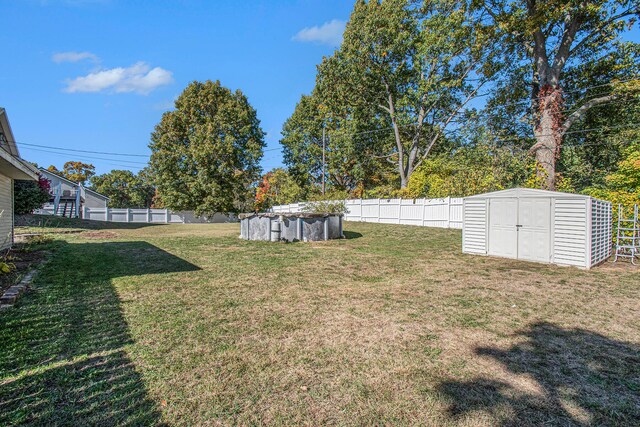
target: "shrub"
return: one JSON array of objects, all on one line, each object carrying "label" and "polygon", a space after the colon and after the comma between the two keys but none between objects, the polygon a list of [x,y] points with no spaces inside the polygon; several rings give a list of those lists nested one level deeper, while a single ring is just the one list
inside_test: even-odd
[{"label": "shrub", "polygon": [[302,209],[303,212],[310,213],[324,213],[341,214],[345,214],[347,210],[344,200],[329,200],[325,201],[308,202]]},{"label": "shrub", "polygon": [[14,182],[14,210],[15,214],[20,215],[32,213],[35,210],[40,208],[49,201],[50,197],[49,191],[50,189],[50,182],[44,178],[40,178],[37,182],[32,181],[16,180]]}]

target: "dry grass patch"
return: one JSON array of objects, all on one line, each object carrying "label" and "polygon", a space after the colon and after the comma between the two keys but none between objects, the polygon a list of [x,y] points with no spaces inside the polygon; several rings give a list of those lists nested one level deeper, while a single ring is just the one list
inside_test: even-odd
[{"label": "dry grass patch", "polygon": [[[349,239],[316,244],[238,241],[238,225],[175,225],[117,230],[117,238],[97,242],[84,239],[82,235],[65,236],[38,289],[0,329],[0,335],[20,331],[8,350],[0,350],[0,363],[16,367],[14,372],[0,378],[0,384],[11,384],[0,393],[0,421],[64,422],[81,413],[89,420],[103,422],[103,401],[115,402],[107,410],[117,420],[180,425],[246,424],[433,425],[634,425],[640,416],[640,305],[640,272],[628,266],[608,265],[589,271],[460,254],[460,231],[386,225],[346,223]],[[53,368],[52,361],[92,360],[108,351],[117,352],[123,367],[105,378],[102,372],[94,382],[90,368],[78,372],[70,384]],[[81,386],[93,390],[82,403],[60,396]],[[61,311],[44,337],[34,327],[51,312]],[[7,401],[40,408],[27,413]],[[47,385],[39,394],[29,394],[43,379]],[[117,322],[116,335],[108,326],[107,320]],[[45,372],[30,380],[33,369]],[[116,378],[131,378],[123,387]],[[64,339],[53,338],[58,327]],[[93,307],[81,316],[80,307]]]}]

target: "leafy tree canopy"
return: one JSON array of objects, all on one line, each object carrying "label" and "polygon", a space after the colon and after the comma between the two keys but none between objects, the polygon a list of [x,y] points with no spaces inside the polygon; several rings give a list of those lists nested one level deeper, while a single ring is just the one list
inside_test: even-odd
[{"label": "leafy tree canopy", "polygon": [[108,173],[91,177],[91,188],[96,191],[110,198],[109,202],[109,206],[115,208],[151,208],[152,200],[155,194],[155,189],[147,179],[145,175],[142,171],[137,175],[128,170],[113,170]]},{"label": "leafy tree canopy", "polygon": [[300,201],[303,196],[303,190],[286,170],[281,168],[277,168],[264,175],[256,190],[255,205],[256,210],[264,210],[273,206],[292,203]]},{"label": "leafy tree canopy", "polygon": [[[368,128],[367,141],[377,157],[391,163],[396,170],[401,188],[406,186],[414,170],[446,140],[445,132],[453,127],[467,104],[477,96],[479,90],[493,74],[491,40],[485,33],[474,31],[475,23],[468,19],[467,6],[462,2],[435,0],[420,1],[408,0],[365,1],[361,0],[356,3],[344,35],[344,40],[338,51],[318,67],[317,89],[327,106],[326,121],[342,120],[348,134],[353,128]],[[357,150],[366,153],[370,150]]]},{"label": "leafy tree canopy", "polygon": [[634,26],[640,13],[640,3],[636,0],[589,0],[585,1],[565,0],[471,0],[473,15],[481,19],[480,31],[489,35],[502,47],[501,78],[488,108],[497,135],[518,135],[521,141],[526,141],[540,166],[540,171],[545,177],[544,187],[554,189],[557,175],[556,163],[561,154],[563,141],[580,124],[587,125],[589,111],[599,106],[626,100],[638,92],[640,85],[616,83],[625,82],[627,77],[637,75],[637,56],[635,44],[622,42],[620,36]]},{"label": "leafy tree canopy", "polygon": [[242,209],[245,203],[253,198],[249,188],[259,177],[260,169],[259,162],[263,154],[264,134],[254,109],[240,90],[232,92],[217,81],[196,82],[188,85],[175,102],[175,110],[166,112],[152,134],[150,146],[151,150],[150,170],[164,207],[177,210],[195,210],[197,214],[212,214],[218,212],[233,212]]},{"label": "leafy tree canopy", "polygon": [[73,182],[85,185],[90,178],[95,175],[95,168],[93,165],[77,161],[68,161],[63,166],[63,170],[58,170],[54,165],[50,165],[47,169],[49,171],[65,178]]},{"label": "leafy tree canopy", "polygon": [[447,197],[462,197],[480,193],[511,188],[524,181],[530,173],[532,160],[523,152],[516,155],[509,149],[485,145],[463,147],[450,156],[444,154],[432,157],[423,163],[412,176],[406,189],[395,194],[400,196],[413,198],[422,197],[432,198]]}]

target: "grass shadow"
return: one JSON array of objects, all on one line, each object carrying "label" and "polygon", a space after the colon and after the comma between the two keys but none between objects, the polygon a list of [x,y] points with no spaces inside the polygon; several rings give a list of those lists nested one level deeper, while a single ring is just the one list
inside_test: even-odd
[{"label": "grass shadow", "polygon": [[355,239],[363,237],[363,236],[361,233],[357,232],[347,231],[343,231],[344,238],[349,240],[351,239]]},{"label": "grass shadow", "polygon": [[[148,398],[143,380],[127,354],[127,347],[132,341],[117,293],[112,284],[111,278],[156,273],[180,273],[200,270],[196,266],[145,242],[60,243],[51,261],[42,269],[33,288],[14,308],[0,312],[0,425],[32,424],[43,425],[150,425],[159,423],[160,413],[155,402]],[[133,253],[145,255],[134,258]]]},{"label": "grass shadow", "polygon": [[26,215],[16,215],[14,224],[18,227],[24,227],[32,230],[41,229],[45,231],[52,229],[92,230],[113,229],[137,229],[149,227],[153,227],[166,224],[158,223],[139,223],[111,222],[96,220],[88,220],[77,218],[69,218],[50,215],[45,215],[30,214]]},{"label": "grass shadow", "polygon": [[541,393],[516,388],[511,384],[491,378],[478,378],[468,381],[451,381],[440,384],[439,389],[450,401],[449,414],[455,419],[461,419],[467,414],[479,411],[489,413],[496,421],[496,425],[510,426],[547,425],[571,425],[580,426],[595,425],[628,426],[637,425],[640,418],[640,347],[634,344],[620,342],[585,329],[564,329],[550,323],[536,323],[518,334],[526,338],[522,343],[505,350],[494,348],[477,348],[475,354],[497,360],[509,373],[533,379]]}]

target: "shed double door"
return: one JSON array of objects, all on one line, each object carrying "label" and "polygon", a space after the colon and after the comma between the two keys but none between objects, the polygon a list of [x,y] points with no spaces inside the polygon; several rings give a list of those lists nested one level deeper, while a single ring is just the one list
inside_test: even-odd
[{"label": "shed double door", "polygon": [[489,237],[488,254],[496,256],[533,261],[550,262],[551,258],[550,238],[551,210],[551,198],[496,198],[489,200]]}]

